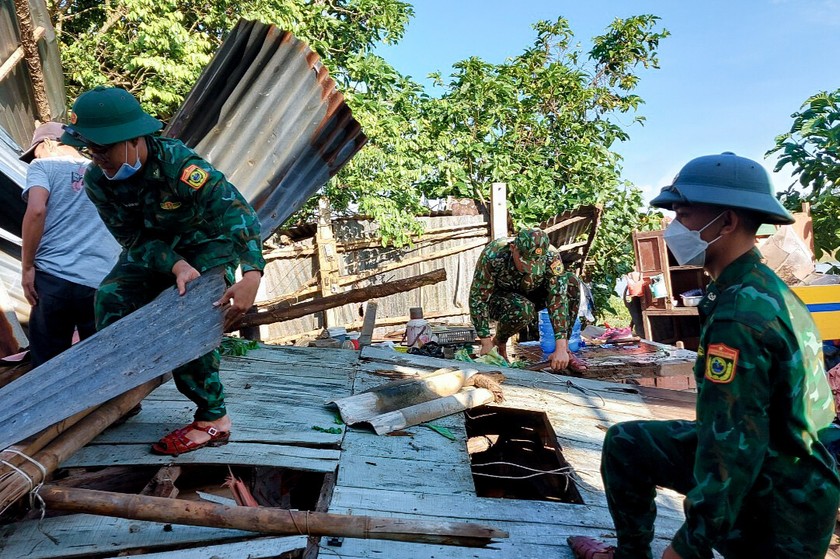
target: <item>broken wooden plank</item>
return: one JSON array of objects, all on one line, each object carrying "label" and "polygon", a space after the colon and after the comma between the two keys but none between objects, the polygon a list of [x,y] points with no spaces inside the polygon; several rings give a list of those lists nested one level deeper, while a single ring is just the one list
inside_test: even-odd
[{"label": "broken wooden plank", "polygon": [[199,525],[221,528],[249,530],[274,535],[336,536],[368,539],[368,538],[475,547],[483,547],[493,543],[494,538],[506,538],[508,534],[492,527],[471,523],[398,519],[356,516],[260,507],[231,507],[209,503],[124,494],[72,488],[65,488],[47,485],[38,492],[48,506],[54,509],[176,524]]},{"label": "broken wooden plank", "polygon": [[224,291],[225,286],[221,270],[207,272],[187,285],[187,294],[181,297],[175,287],[166,290],[152,302],[69,349],[6,386],[0,389],[0,448],[4,448],[78,412],[104,402],[192,360],[212,350],[220,344],[222,335],[222,309],[212,305]]},{"label": "broken wooden plank", "polygon": [[80,514],[76,514],[30,521],[19,522],[0,527],[0,556],[5,558],[54,559],[101,557],[115,557],[122,551],[137,549],[163,549],[224,542],[228,540],[240,540],[254,533],[237,530],[223,530],[193,526],[169,526],[159,523]]},{"label": "broken wooden plank", "polygon": [[180,476],[182,471],[181,466],[169,465],[161,468],[140,492],[141,495],[146,495],[158,497],[175,498],[179,495],[179,489],[175,486],[175,482]]},{"label": "broken wooden plank", "polygon": [[85,467],[117,465],[216,464],[271,466],[304,471],[323,472],[331,472],[335,470],[339,456],[339,451],[330,449],[314,449],[303,447],[249,443],[232,443],[220,447],[199,449],[176,457],[151,454],[146,445],[90,445],[77,452],[63,464],[68,467]]}]

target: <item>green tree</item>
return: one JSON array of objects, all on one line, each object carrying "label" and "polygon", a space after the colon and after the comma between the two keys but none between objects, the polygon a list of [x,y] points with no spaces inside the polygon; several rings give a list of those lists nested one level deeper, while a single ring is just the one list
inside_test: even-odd
[{"label": "green tree", "polygon": [[[792,168],[792,176],[799,178],[778,196],[789,210],[798,211],[804,201],[811,204],[816,256],[820,258],[825,253],[834,254],[840,246],[840,170],[840,89],[833,92],[821,92],[807,99],[798,112],[792,114],[793,122],[790,131],[777,137],[774,146],[765,155],[778,154],[775,170],[779,171],[789,164]],[[797,190],[796,182],[803,188]]]},{"label": "green tree", "polygon": [[[165,121],[174,113],[231,26],[240,17],[269,21],[307,41],[321,56],[371,141],[324,189],[337,212],[355,209],[376,219],[384,243],[406,244],[421,227],[415,216],[425,211],[423,199],[452,196],[486,200],[491,182],[507,182],[512,216],[517,225],[529,225],[581,204],[600,203],[606,209],[591,256],[596,261],[591,273],[599,303],[604,304],[615,278],[632,268],[631,231],[649,227],[639,191],[620,178],[620,158],[612,149],[615,142],[629,139],[626,129],[613,122],[617,116],[635,112],[642,102],[633,92],[641,68],[658,66],[656,49],[668,31],[657,29],[658,17],[645,15],[615,20],[586,53],[572,43],[574,37],[565,19],[535,24],[536,41],[520,55],[499,65],[472,58],[456,63],[451,79],[435,78],[445,94],[431,98],[418,83],[400,74],[373,50],[378,44],[399,42],[413,13],[410,3],[394,0],[242,0],[238,2],[197,0],[146,2],[139,0],[48,0],[61,43],[70,99],[98,83],[117,84],[135,93],[149,112]],[[297,218],[309,216],[310,205]]]},{"label": "green tree", "polygon": [[239,18],[256,19],[273,23],[309,42],[333,70],[333,77],[344,86],[358,79],[345,70],[359,64],[377,44],[395,42],[400,39],[413,12],[409,4],[398,0],[199,0],[105,0],[47,0],[52,20],[58,34],[68,86],[68,96],[72,100],[82,91],[103,83],[118,85],[135,93],[148,111],[165,121],[172,116],[231,27]]},{"label": "green tree", "polygon": [[516,226],[533,225],[560,212],[586,204],[601,204],[604,208],[603,220],[591,253],[594,264],[590,269],[597,304],[605,307],[616,278],[632,268],[631,231],[650,228],[651,219],[639,210],[643,204],[640,191],[620,178],[620,158],[612,149],[615,142],[628,139],[627,131],[610,117],[635,111],[643,101],[632,92],[638,81],[638,67],[658,67],[657,46],[669,32],[656,30],[658,17],[645,15],[615,20],[602,35],[594,38],[592,49],[586,54],[571,42],[575,39],[566,19],[537,22],[535,43],[520,55],[500,64],[490,64],[475,57],[458,63],[448,83],[435,74],[436,83],[447,90],[440,98],[425,101],[423,113],[431,132],[428,168],[433,171],[418,184],[421,192],[430,197],[457,196],[486,201],[492,181],[507,182],[509,209]]}]

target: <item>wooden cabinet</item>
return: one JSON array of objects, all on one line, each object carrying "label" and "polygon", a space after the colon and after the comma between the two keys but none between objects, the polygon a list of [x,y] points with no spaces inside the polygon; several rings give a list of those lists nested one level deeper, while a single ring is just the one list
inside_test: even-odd
[{"label": "wooden cabinet", "polygon": [[[636,271],[640,272],[646,283],[641,302],[644,333],[646,339],[676,345],[679,341],[688,349],[696,350],[699,343],[700,324],[697,308],[683,306],[679,294],[698,288],[705,289],[709,279],[701,267],[691,266],[679,266],[667,248],[663,238],[663,230],[646,232],[634,232],[633,239],[636,267]],[[657,279],[664,284],[665,297],[654,297],[654,291],[650,287],[652,281],[655,285]]]}]

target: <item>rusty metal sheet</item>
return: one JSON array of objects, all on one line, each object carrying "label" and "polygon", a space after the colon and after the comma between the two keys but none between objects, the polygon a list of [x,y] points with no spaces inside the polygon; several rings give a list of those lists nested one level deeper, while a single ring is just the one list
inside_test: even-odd
[{"label": "rusty metal sheet", "polygon": [[258,212],[262,226],[262,235],[265,239],[298,209],[365,144],[366,138],[317,54],[290,33],[260,22],[240,20],[222,45],[163,134],[181,139],[223,172],[251,203]]}]

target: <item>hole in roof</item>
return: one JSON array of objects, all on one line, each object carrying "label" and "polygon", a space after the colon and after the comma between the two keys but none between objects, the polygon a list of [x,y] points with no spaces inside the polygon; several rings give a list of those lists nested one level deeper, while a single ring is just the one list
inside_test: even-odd
[{"label": "hole in roof", "polygon": [[555,433],[545,413],[511,408],[479,407],[466,413],[467,444],[477,496],[482,497],[553,501],[577,504],[585,504],[573,480],[573,471],[563,455]]}]

